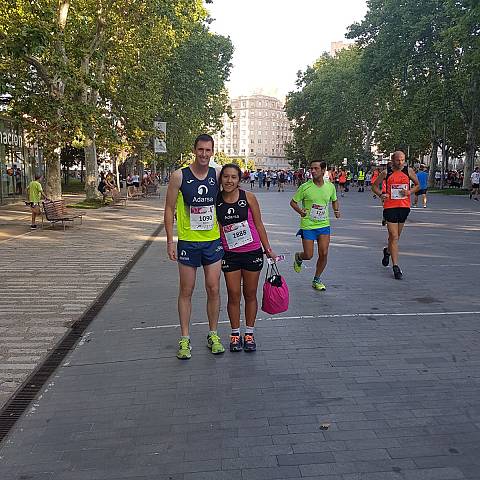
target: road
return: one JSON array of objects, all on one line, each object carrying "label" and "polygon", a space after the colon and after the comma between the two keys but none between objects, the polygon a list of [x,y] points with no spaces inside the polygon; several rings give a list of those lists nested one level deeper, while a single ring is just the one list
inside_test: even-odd
[{"label": "road", "polygon": [[[239,353],[214,356],[205,348],[206,324],[203,286],[200,274],[194,299],[191,361],[179,361],[175,356],[179,333],[176,310],[177,266],[165,258],[165,239],[161,234],[134,267],[92,323],[88,331],[2,446],[0,470],[1,479],[70,480],[78,479],[235,480],[306,478],[328,480],[447,480],[480,478],[480,304],[478,274],[480,263],[480,205],[463,197],[430,196],[429,208],[412,211],[401,242],[402,281],[396,281],[380,263],[386,232],[380,224],[381,208],[369,193],[349,192],[341,202],[342,219],[334,221],[328,268],[323,277],[327,292],[316,292],[309,286],[315,269],[312,261],[297,275],[291,267],[292,256],[300,242],[295,236],[298,219],[288,205],[292,192],[258,192],[265,224],[275,251],[287,255],[287,261],[279,266],[290,288],[290,311],[272,318],[259,311],[256,335],[258,350],[253,354]],[[223,285],[220,334],[227,343],[228,328]]]}]

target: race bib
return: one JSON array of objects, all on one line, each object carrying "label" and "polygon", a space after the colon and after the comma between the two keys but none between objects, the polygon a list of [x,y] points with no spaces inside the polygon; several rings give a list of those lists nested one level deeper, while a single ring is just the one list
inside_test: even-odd
[{"label": "race bib", "polygon": [[214,226],[214,205],[210,205],[208,206],[190,206],[190,226],[191,230],[198,231],[203,231],[212,230]]},{"label": "race bib", "polygon": [[400,194],[401,190],[404,190],[408,192],[409,188],[409,184],[395,184],[391,186],[391,191],[390,198],[394,200],[399,200],[407,198],[407,195],[403,196]]},{"label": "race bib", "polygon": [[322,221],[326,220],[327,211],[327,207],[316,204],[312,204],[312,206],[310,210],[310,219],[316,221]]},{"label": "race bib", "polygon": [[224,226],[223,230],[227,244],[229,249],[233,249],[249,244],[253,242],[253,238],[250,227],[247,220],[240,222]]}]

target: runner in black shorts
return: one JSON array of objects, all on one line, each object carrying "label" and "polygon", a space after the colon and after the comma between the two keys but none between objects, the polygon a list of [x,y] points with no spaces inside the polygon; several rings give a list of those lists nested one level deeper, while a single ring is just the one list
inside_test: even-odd
[{"label": "runner in black shorts", "polygon": [[[224,273],[228,295],[227,309],[232,329],[230,340],[230,351],[235,352],[243,350],[248,351],[256,350],[254,335],[254,326],[258,308],[257,297],[257,290],[259,278],[263,265],[263,248],[268,257],[277,258],[272,250],[263,224],[257,199],[253,193],[239,189],[241,174],[240,168],[234,164],[228,164],[222,167],[220,175],[220,183],[222,190],[218,196],[216,209],[217,219],[220,225],[221,239],[225,253],[222,262],[222,269]],[[240,303],[243,289],[245,304],[246,332],[243,341],[240,333]]]}]

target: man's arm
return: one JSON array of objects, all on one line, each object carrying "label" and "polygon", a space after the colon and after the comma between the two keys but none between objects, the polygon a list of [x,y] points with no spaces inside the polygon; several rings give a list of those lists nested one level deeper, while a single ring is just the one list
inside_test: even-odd
[{"label": "man's arm", "polygon": [[180,189],[182,178],[182,174],[181,170],[176,170],[171,176],[167,191],[165,204],[164,217],[164,225],[167,238],[167,251],[169,259],[173,261],[177,261],[175,246],[173,240],[173,233],[174,219],[177,197]]},{"label": "man's arm", "polygon": [[371,189],[377,196],[382,198],[384,195],[386,199],[387,198],[387,194],[383,194],[381,188],[379,188],[379,185],[383,185],[382,184],[386,177],[386,172],[385,170],[380,173],[375,181],[372,185]]},{"label": "man's arm", "polygon": [[297,213],[303,217],[307,216],[306,215],[306,211],[304,208],[300,208],[297,203],[293,198],[290,203],[290,205]]},{"label": "man's arm", "polygon": [[334,213],[334,214],[337,219],[340,218],[340,214],[339,205],[338,199],[333,201],[332,200],[332,205]]},{"label": "man's arm", "polygon": [[412,194],[417,193],[420,188],[419,182],[417,176],[415,172],[412,168],[409,167],[408,171],[409,175],[409,177],[414,184],[414,186],[410,191],[409,193]]}]

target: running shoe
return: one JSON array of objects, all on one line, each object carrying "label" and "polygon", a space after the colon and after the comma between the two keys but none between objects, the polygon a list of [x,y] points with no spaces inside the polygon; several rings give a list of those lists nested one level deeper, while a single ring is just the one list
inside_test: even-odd
[{"label": "running shoe", "polygon": [[423,208],[427,208],[427,205],[423,205]]},{"label": "running shoe", "polygon": [[255,341],[254,336],[253,334],[245,334],[244,338],[243,347],[245,352],[252,352],[256,350],[256,345]]},{"label": "running shoe", "polygon": [[394,278],[400,280],[403,278],[403,274],[399,266],[394,264],[393,269]]},{"label": "running shoe", "polygon": [[212,333],[207,335],[207,347],[211,350],[213,354],[220,354],[225,352],[225,348],[223,346],[220,341],[220,337],[215,333]]},{"label": "running shoe", "polygon": [[298,252],[295,253],[294,262],[294,266],[293,264],[294,271],[298,273],[301,272],[302,264],[302,258],[301,260]]},{"label": "running shoe", "polygon": [[416,204],[412,204],[412,208],[417,208],[417,205]]},{"label": "running shoe", "polygon": [[326,290],[326,286],[321,282],[316,280],[313,280],[312,283],[312,288],[319,291],[324,291]]},{"label": "running shoe", "polygon": [[243,347],[242,342],[242,338],[239,333],[237,334],[231,334],[230,339],[230,352],[237,352],[241,351]]},{"label": "running shoe", "polygon": [[189,338],[185,338],[181,337],[179,341],[179,348],[177,352],[177,358],[182,359],[190,359],[191,357],[191,347]]},{"label": "running shoe", "polygon": [[37,225],[35,224],[33,224],[29,227],[34,230],[35,229],[37,229]]},{"label": "running shoe", "polygon": [[387,247],[384,247],[383,252],[382,265],[386,267],[389,265],[390,258],[390,254],[388,251]]}]

